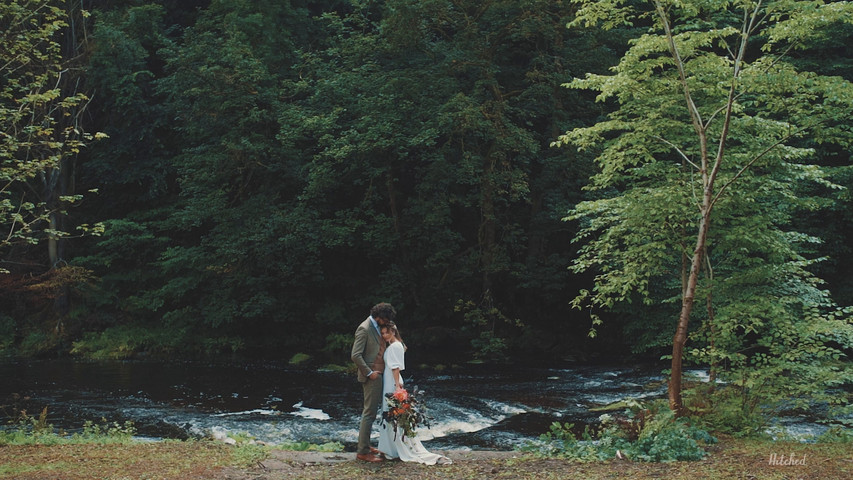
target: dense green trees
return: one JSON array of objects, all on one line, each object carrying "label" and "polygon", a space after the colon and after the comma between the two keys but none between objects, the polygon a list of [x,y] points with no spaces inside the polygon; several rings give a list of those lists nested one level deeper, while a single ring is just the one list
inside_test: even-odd
[{"label": "dense green trees", "polygon": [[[295,318],[346,339],[354,317],[380,298],[395,302],[405,313],[409,329],[463,326],[483,355],[503,355],[521,320],[537,332],[565,319],[571,279],[568,273],[570,228],[558,220],[577,199],[586,175],[587,161],[547,148],[552,138],[582,115],[598,115],[587,100],[558,87],[570,71],[597,70],[619,45],[591,34],[573,35],[563,27],[570,18],[568,7],[544,2],[398,2],[376,3],[212,1],[184,27],[168,25],[177,7],[145,2],[97,13],[89,81],[107,97],[100,105],[111,142],[92,153],[88,181],[102,186],[102,198],[119,199],[100,208],[109,229],[84,263],[101,272],[104,295],[91,301],[102,323],[124,323],[120,315],[104,316],[107,306],[180,332],[201,332],[219,338],[209,345],[240,347],[247,337],[273,348],[291,344],[307,349],[323,347],[322,337],[292,333]],[[580,49],[600,52],[596,57],[575,54]],[[444,332],[433,329],[431,338],[443,339]]]},{"label": "dense green trees", "polygon": [[[67,220],[67,210],[83,198],[75,186],[78,154],[100,134],[90,133],[86,114],[89,98],[81,84],[80,54],[85,48],[84,19],[87,14],[77,6],[58,0],[13,0],[0,4],[0,156],[0,283],[4,300],[0,315],[0,346],[21,344],[29,332],[34,333],[34,350],[54,348],[66,334],[65,321],[70,309],[70,289],[87,281],[91,276],[85,269],[68,266],[69,257],[65,249],[65,240],[85,234],[99,234],[102,225]],[[35,303],[25,302],[24,297],[35,298]],[[45,323],[53,334],[45,334]]]},{"label": "dense green trees", "polygon": [[[104,236],[72,242],[66,260],[92,270],[99,280],[72,299],[66,336],[80,353],[126,354],[136,350],[199,352],[239,351],[288,357],[296,351],[326,352],[342,360],[354,323],[376,300],[395,302],[410,340],[486,359],[521,353],[561,358],[627,344],[637,352],[654,351],[669,343],[684,251],[696,226],[691,211],[694,152],[680,142],[691,135],[689,118],[672,92],[664,45],[645,33],[654,16],[612,30],[567,28],[579,5],[541,0],[388,0],[379,2],[320,0],[136,0],[129,2],[96,2],[89,20],[56,9],[56,18],[86,34],[85,48],[71,49],[85,74],[77,85],[91,97],[83,119],[110,138],[82,151],[74,171],[78,189],[99,189],[73,212],[75,225],[104,221]],[[697,329],[692,359],[713,364],[734,361],[723,353],[756,345],[744,329],[765,335],[789,325],[817,325],[791,305],[819,304],[828,295],[813,284],[816,269],[835,288],[843,262],[811,263],[833,249],[810,241],[828,231],[834,245],[845,245],[844,225],[822,226],[805,207],[818,204],[844,214],[843,177],[850,149],[824,135],[800,135],[786,145],[787,158],[772,151],[762,156],[761,171],[746,170],[715,209],[705,270],[694,297],[712,301],[717,326]],[[736,141],[727,158],[762,152],[784,127],[780,103],[764,104],[755,95],[738,97]],[[548,147],[562,132],[594,124],[617,126],[602,139],[631,150],[618,161],[635,162],[594,177],[594,154]],[[560,83],[619,64],[616,81],[642,70],[666,74],[650,82],[615,85],[638,91],[630,106],[613,100],[598,103],[586,90],[561,88]],[[802,71],[848,75],[847,30],[837,26],[832,42],[814,38],[804,45],[832,61],[777,64],[780,76]],[[711,55],[711,47],[730,38],[726,29],[685,59],[706,76],[689,79],[708,88],[692,93],[710,102],[720,89],[722,62]],[[590,290],[599,313],[610,317],[597,340],[585,341],[586,322],[575,322],[569,302],[581,288]],[[44,331],[39,322],[53,315],[4,291],[5,315],[30,322],[29,331]],[[813,161],[838,169],[833,179],[802,163],[813,148]],[[793,76],[801,88],[824,95],[815,77]],[[695,42],[716,17],[703,13],[695,34],[682,34]],[[744,303],[751,304],[749,322],[733,323]],[[615,120],[629,126],[598,123],[619,106]],[[21,252],[4,250],[4,260],[20,260]],[[750,65],[761,57],[757,49],[746,52]],[[574,207],[578,222],[560,221]],[[570,242],[580,230],[584,251]],[[774,281],[782,272],[793,281],[784,285]],[[761,118],[754,111],[772,109],[777,114]],[[634,37],[628,61],[618,62]],[[642,308],[616,300],[645,300]],[[592,175],[595,191],[581,191]],[[73,35],[54,37],[63,46]],[[737,169],[720,171],[727,180]],[[620,262],[633,268],[611,269]]]},{"label": "dense green trees", "polygon": [[[305,145],[313,158],[306,171],[308,183],[300,202],[326,224],[319,236],[335,242],[325,258],[339,258],[339,244],[365,253],[324,282],[339,296],[364,295],[350,286],[366,280],[378,291],[405,302],[417,324],[453,322],[449,307],[456,305],[485,349],[501,349],[501,328],[512,328],[513,318],[559,315],[565,303],[567,247],[568,233],[555,219],[576,199],[582,165],[546,148],[552,135],[572,116],[560,106],[577,97],[558,90],[557,85],[571,63],[572,52],[591,38],[570,38],[562,28],[570,13],[545,2],[390,2],[381,21],[368,8],[325,17],[334,33],[329,50],[309,54],[294,96],[307,94],[292,117],[294,125],[283,125],[282,137],[294,145]],[[368,299],[355,297],[346,311]],[[586,59],[575,57],[584,70]]]}]

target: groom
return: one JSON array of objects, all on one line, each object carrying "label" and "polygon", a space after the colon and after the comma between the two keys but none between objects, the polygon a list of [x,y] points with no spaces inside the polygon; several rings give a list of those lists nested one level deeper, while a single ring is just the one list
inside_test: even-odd
[{"label": "groom", "polygon": [[372,307],[368,318],[362,322],[356,330],[351,354],[351,358],[358,370],[358,380],[362,383],[364,400],[359,432],[357,452],[357,459],[369,462],[380,462],[384,460],[378,456],[378,450],[370,446],[370,438],[373,424],[382,399],[385,342],[381,339],[380,328],[395,319],[396,311],[390,303],[379,303]]}]

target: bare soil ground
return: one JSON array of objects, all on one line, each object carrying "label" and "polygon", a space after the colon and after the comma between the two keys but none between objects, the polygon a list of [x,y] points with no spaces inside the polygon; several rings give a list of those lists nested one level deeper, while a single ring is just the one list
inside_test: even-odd
[{"label": "bare soil ground", "polygon": [[[451,465],[428,466],[394,461],[372,464],[355,460],[355,453],[330,453],[271,450],[266,458],[249,465],[238,460],[234,447],[220,443],[202,442],[140,443],[105,445],[0,445],[0,479],[31,480],[223,480],[345,479],[349,480],[456,479],[511,479],[534,480],[578,479],[587,480],[622,479],[642,480],[661,479],[673,480],[724,479],[765,480],[853,480],[853,447],[849,444],[806,444],[721,438],[719,443],[709,447],[709,455],[701,461],[662,463],[647,463],[624,460],[590,463],[574,463],[563,459],[543,458],[519,452],[465,451],[452,450],[442,452],[455,462]],[[772,459],[781,460],[793,457],[800,465],[773,464]]]},{"label": "bare soil ground", "polygon": [[[575,463],[565,460],[540,458],[518,452],[450,451],[442,452],[454,461],[453,465],[428,466],[391,461],[375,464],[357,461],[353,453],[274,452],[270,458],[249,469],[226,468],[218,472],[217,480],[345,479],[352,480],[381,479],[393,480],[408,479],[527,479],[533,480],[568,479],[592,480],[597,479],[705,479],[784,480],[813,479],[846,480],[853,479],[853,448],[829,448],[824,450],[814,444],[804,449],[798,445],[769,449],[741,445],[735,448],[716,446],[710,456],[703,460],[691,462],[647,463],[615,460],[602,463]],[[776,453],[777,461],[783,453],[787,459],[792,453],[797,460],[805,459],[805,465],[770,465],[771,453]]]}]

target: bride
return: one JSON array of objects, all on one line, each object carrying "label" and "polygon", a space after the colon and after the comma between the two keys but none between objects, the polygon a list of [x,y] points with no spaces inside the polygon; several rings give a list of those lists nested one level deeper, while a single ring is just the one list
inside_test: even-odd
[{"label": "bride", "polygon": [[[395,433],[391,424],[385,423],[380,431],[378,449],[389,459],[399,459],[405,462],[417,462],[430,465],[441,464],[452,464],[451,460],[445,456],[429,452],[416,437],[404,436],[403,427],[398,427]],[[384,354],[385,369],[383,375],[383,400],[387,394],[403,388],[403,379],[400,372],[405,369],[404,359],[405,348],[398,330],[393,321],[382,327],[380,331],[383,338],[388,344]],[[385,413],[389,408],[387,402],[383,401],[382,409]]]}]

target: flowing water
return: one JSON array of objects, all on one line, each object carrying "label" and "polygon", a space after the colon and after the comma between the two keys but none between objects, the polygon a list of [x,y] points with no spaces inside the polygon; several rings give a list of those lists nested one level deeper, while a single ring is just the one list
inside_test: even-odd
[{"label": "flowing water", "polygon": [[[85,420],[117,422],[133,421],[139,436],[153,439],[246,434],[266,443],[307,442],[314,443],[341,442],[349,451],[355,448],[362,391],[353,375],[269,363],[229,364],[130,361],[126,362],[83,362],[68,360],[0,362],[0,428],[17,418],[22,408],[33,417],[47,406],[49,423],[70,432],[80,430]],[[658,368],[634,367],[514,368],[476,365],[439,372],[410,370],[403,373],[407,385],[418,385],[432,420],[431,428],[418,431],[430,448],[510,450],[548,430],[553,421],[583,424],[596,421],[598,415],[589,409],[627,398],[656,398],[665,396],[665,384]]]}]

